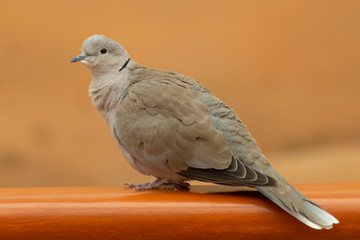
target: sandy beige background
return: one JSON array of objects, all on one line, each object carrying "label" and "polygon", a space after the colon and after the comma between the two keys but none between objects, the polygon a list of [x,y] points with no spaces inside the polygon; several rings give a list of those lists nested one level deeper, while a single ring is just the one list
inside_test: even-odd
[{"label": "sandy beige background", "polygon": [[137,62],[150,67],[170,70],[193,76],[234,109],[244,121],[265,153],[276,167],[293,182],[341,182],[360,181],[360,24],[360,1],[198,1],[57,1],[0,1],[0,187],[23,186],[114,185],[121,184],[126,181],[144,181],[152,178],[139,175],[125,162],[101,116],[92,105],[87,93],[90,75],[86,68],[78,64],[70,64],[70,59],[79,53],[83,40],[94,34],[103,34],[120,42]]}]

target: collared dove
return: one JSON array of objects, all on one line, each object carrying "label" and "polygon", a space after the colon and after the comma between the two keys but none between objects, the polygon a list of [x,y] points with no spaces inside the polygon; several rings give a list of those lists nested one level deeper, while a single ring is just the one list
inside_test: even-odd
[{"label": "collared dove", "polygon": [[81,54],[73,58],[71,62],[81,62],[89,69],[92,75],[92,79],[89,89],[92,102],[107,122],[112,134],[126,159],[131,165],[142,174],[151,175],[157,178],[153,183],[137,184],[128,185],[138,190],[157,188],[164,186],[186,186],[185,180],[196,180],[231,186],[246,186],[253,187],[290,214],[305,224],[315,229],[331,229],[333,225],[339,223],[337,219],[299,192],[273,168],[261,151],[241,120],[234,111],[193,78],[173,72],[148,68],[137,63],[131,59],[125,49],[117,42],[101,35],[94,35],[85,40],[82,46]]}]

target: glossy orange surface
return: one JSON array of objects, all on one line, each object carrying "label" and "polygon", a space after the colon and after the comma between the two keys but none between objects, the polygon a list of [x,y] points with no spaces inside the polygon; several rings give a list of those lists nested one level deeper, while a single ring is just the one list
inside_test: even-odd
[{"label": "glossy orange surface", "polygon": [[339,219],[340,223],[331,230],[313,230],[299,222],[266,199],[256,191],[243,190],[236,192],[227,192],[235,189],[215,186],[194,186],[192,192],[158,191],[135,192],[124,187],[83,187],[61,188],[18,188],[0,189],[0,239],[10,240],[15,239],[84,239],[88,240],[99,239],[247,239],[360,239],[360,182],[350,184],[311,184],[295,185],[298,189],[318,203]]}]

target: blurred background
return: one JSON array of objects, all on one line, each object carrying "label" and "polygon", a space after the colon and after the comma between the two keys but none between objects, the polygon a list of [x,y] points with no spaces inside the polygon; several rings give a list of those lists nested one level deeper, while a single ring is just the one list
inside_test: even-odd
[{"label": "blurred background", "polygon": [[82,0],[72,1],[0,1],[0,187],[99,185],[120,185],[125,181],[142,182],[154,178],[141,175],[131,168],[123,158],[102,117],[92,105],[87,91],[92,77],[87,69],[79,64],[70,64],[70,59],[79,54],[82,43],[86,38],[94,34],[103,34],[120,42],[136,62],[150,67],[170,70],[192,76],[203,84],[237,112],[271,162],[286,178],[295,183],[320,182],[360,182],[360,1],[303,0],[253,1],[215,1],[201,0],[169,1],[165,0],[145,1],[86,1]]}]

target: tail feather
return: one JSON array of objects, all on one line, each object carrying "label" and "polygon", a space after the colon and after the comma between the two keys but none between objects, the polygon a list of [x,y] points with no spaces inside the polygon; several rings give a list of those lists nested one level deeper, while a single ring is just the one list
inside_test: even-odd
[{"label": "tail feather", "polygon": [[308,226],[317,229],[330,229],[334,226],[332,225],[340,222],[333,216],[327,212],[318,205],[300,193],[285,180],[276,187],[257,187],[257,190],[279,206],[284,210]]},{"label": "tail feather", "polygon": [[334,224],[338,224],[339,222],[336,218],[318,206],[313,204],[313,202],[308,201],[304,200],[304,205],[306,209],[309,213],[306,215],[309,215],[315,221],[324,228],[327,229],[331,229],[333,225]]}]

